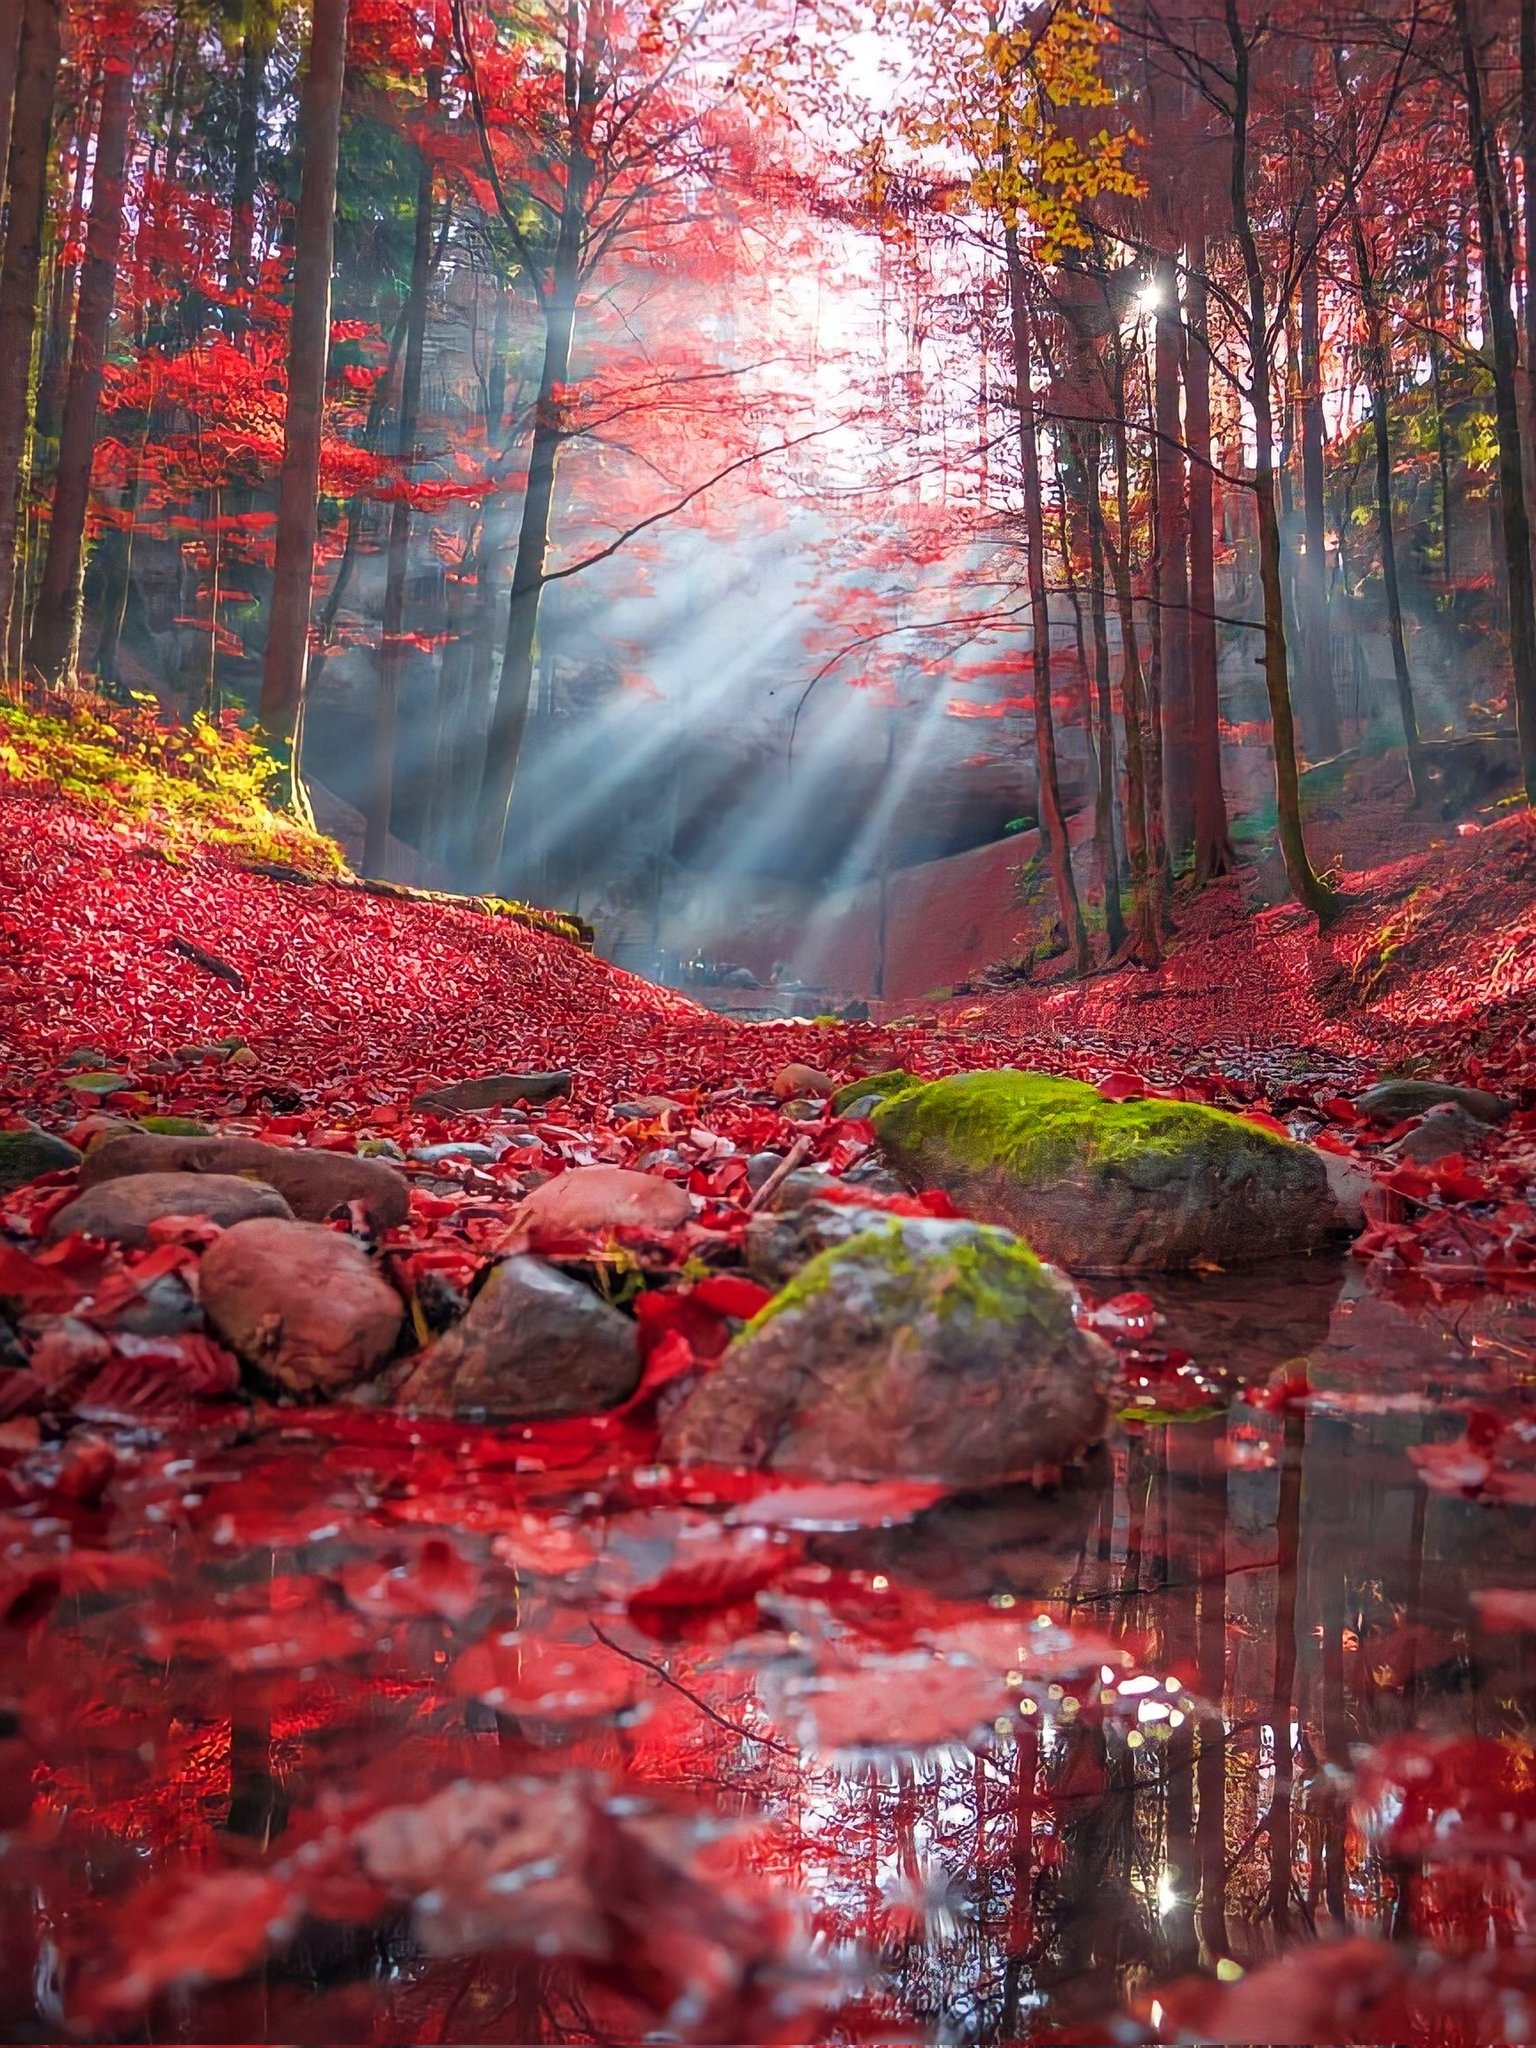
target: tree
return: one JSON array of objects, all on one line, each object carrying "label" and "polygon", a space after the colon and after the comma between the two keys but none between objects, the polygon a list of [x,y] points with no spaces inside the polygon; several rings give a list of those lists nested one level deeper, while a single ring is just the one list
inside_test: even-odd
[{"label": "tree", "polygon": [[0,667],[15,655],[15,603],[19,506],[47,187],[49,147],[61,41],[60,0],[26,0],[21,22],[7,180],[7,227],[3,260],[0,264]]},{"label": "tree", "polygon": [[323,412],[330,331],[333,231],[349,0],[315,0],[299,119],[303,168],[296,223],[293,302],[287,361],[287,403],[277,519],[275,564],[260,697],[260,716],[272,732],[291,736],[302,705],[308,657]]}]

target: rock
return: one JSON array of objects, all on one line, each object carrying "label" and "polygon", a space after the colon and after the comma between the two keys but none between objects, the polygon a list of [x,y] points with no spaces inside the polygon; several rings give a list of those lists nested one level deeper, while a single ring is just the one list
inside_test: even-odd
[{"label": "rock", "polygon": [[458,1141],[413,1148],[409,1156],[414,1161],[429,1164],[444,1162],[454,1162],[465,1165],[493,1165],[499,1155],[492,1147],[474,1142]]},{"label": "rock", "polygon": [[1109,1353],[1098,1340],[1076,1329],[1069,1287],[1010,1233],[965,1222],[891,1219],[814,1258],[730,1346],[719,1368],[700,1384],[664,1428],[660,1450],[664,1460],[744,1465],[820,1480],[923,1478],[966,1489],[1037,1477],[1076,1460],[1104,1434]]},{"label": "rock", "polygon": [[783,1155],[771,1151],[751,1154],[746,1161],[747,1186],[754,1192],[766,1183],[783,1163]]},{"label": "rock", "polygon": [[774,1212],[790,1212],[825,1196],[829,1188],[839,1185],[838,1178],[824,1169],[813,1167],[801,1167],[787,1175],[769,1197],[766,1206]]},{"label": "rock", "polygon": [[47,1174],[76,1167],[81,1163],[82,1153],[67,1141],[29,1125],[23,1129],[0,1131],[0,1194],[5,1194]]},{"label": "rock", "polygon": [[646,1095],[626,1099],[613,1105],[611,1114],[615,1119],[653,1121],[671,1114],[686,1114],[686,1106],[672,1098],[659,1095]]},{"label": "rock", "polygon": [[890,1070],[853,1081],[836,1090],[831,1099],[832,1113],[840,1117],[856,1114],[855,1106],[870,1098],[880,1102],[911,1087],[923,1085],[917,1078],[903,1070]]},{"label": "rock", "polygon": [[198,1332],[204,1328],[204,1317],[200,1304],[178,1272],[159,1275],[108,1318],[107,1327],[141,1337],[171,1336]]},{"label": "rock", "polygon": [[578,1281],[530,1256],[515,1256],[498,1263],[472,1303],[467,1315],[426,1350],[396,1393],[396,1405],[422,1413],[471,1420],[516,1421],[586,1414],[613,1407],[634,1391],[640,1372],[637,1326]]},{"label": "rock", "polygon": [[514,1214],[510,1238],[549,1237],[619,1226],[646,1228],[663,1234],[681,1227],[693,1214],[693,1204],[685,1188],[656,1176],[612,1166],[575,1167],[550,1178],[532,1192]]},{"label": "rock", "polygon": [[1455,1103],[1444,1103],[1431,1106],[1413,1129],[1388,1149],[1390,1157],[1419,1164],[1431,1164],[1445,1158],[1466,1153],[1491,1136],[1491,1127]]},{"label": "rock", "polygon": [[788,1213],[760,1213],[749,1220],[744,1239],[745,1264],[753,1276],[776,1288],[784,1285],[813,1257],[889,1220],[884,1212],[831,1201],[812,1201],[799,1204]]},{"label": "rock", "polygon": [[1176,1271],[1198,1264],[1235,1266],[1318,1251],[1359,1227],[1359,1193],[1367,1183],[1357,1170],[1236,1116],[1200,1105],[1152,1099],[1111,1103],[1085,1083],[1007,1069],[961,1075],[889,1095],[873,1119],[886,1158],[915,1186],[946,1190],[970,1215],[1019,1230],[1042,1256],[1076,1273]]},{"label": "rock", "polygon": [[840,1021],[847,1023],[861,1023],[870,1021],[871,1013],[869,1003],[862,999],[854,999],[847,1004],[839,1014]]},{"label": "rock", "polygon": [[318,1222],[357,1200],[374,1228],[390,1228],[404,1222],[409,1210],[409,1187],[401,1175],[380,1160],[314,1148],[283,1148],[247,1138],[182,1138],[135,1132],[108,1138],[89,1152],[81,1169],[81,1187],[123,1177],[151,1173],[203,1173],[235,1176],[261,1182],[279,1191],[297,1218]]},{"label": "rock", "polygon": [[813,1098],[824,1099],[833,1095],[836,1085],[832,1079],[820,1071],[802,1063],[793,1062],[783,1066],[774,1077],[771,1090],[781,1102],[788,1102],[798,1098]]},{"label": "rock", "polygon": [[224,1174],[185,1172],[153,1172],[109,1180],[88,1187],[50,1219],[45,1236],[52,1242],[74,1234],[136,1247],[146,1241],[151,1224],[167,1216],[196,1217],[227,1228],[254,1217],[292,1218],[292,1210],[279,1192],[257,1181]]},{"label": "rock", "polygon": [[359,1157],[381,1159],[404,1163],[406,1155],[397,1142],[387,1137],[363,1139],[356,1147]]},{"label": "rock", "polygon": [[197,1277],[205,1316],[231,1346],[262,1378],[301,1398],[336,1398],[372,1375],[392,1352],[404,1318],[404,1305],[353,1238],[312,1223],[263,1218],[235,1224],[204,1254]]},{"label": "rock", "polygon": [[1353,1099],[1354,1105],[1372,1121],[1390,1125],[1450,1103],[1487,1126],[1502,1123],[1510,1113],[1512,1104],[1481,1089],[1458,1087],[1448,1083],[1389,1077]]},{"label": "rock", "polygon": [[86,1047],[75,1049],[60,1056],[58,1064],[65,1069],[105,1070],[110,1064],[110,1055],[100,1048]]},{"label": "rock", "polygon": [[521,1102],[540,1104],[571,1093],[573,1075],[568,1069],[555,1072],[525,1075],[497,1074],[434,1087],[418,1095],[412,1103],[413,1109],[450,1113],[477,1113]]},{"label": "rock", "polygon": [[898,1196],[907,1192],[899,1176],[894,1173],[872,1154],[845,1170],[841,1178],[844,1185],[870,1194]]},{"label": "rock", "polygon": [[136,1119],[137,1127],[143,1130],[157,1135],[179,1137],[207,1136],[211,1134],[208,1126],[195,1118],[176,1115],[145,1115]]},{"label": "rock", "polygon": [[113,1071],[74,1072],[67,1077],[66,1085],[71,1091],[98,1097],[105,1097],[119,1092],[132,1090],[136,1085],[133,1077]]}]

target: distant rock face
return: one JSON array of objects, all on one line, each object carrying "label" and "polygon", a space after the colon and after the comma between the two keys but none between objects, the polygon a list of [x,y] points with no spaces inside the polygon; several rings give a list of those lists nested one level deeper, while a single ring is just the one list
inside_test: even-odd
[{"label": "distant rock face", "polygon": [[513,1256],[496,1267],[462,1319],[427,1349],[396,1392],[395,1405],[426,1414],[496,1421],[531,1420],[593,1413],[612,1407],[633,1392],[640,1375],[637,1327],[578,1281],[529,1256]]},{"label": "distant rock face", "polygon": [[62,1139],[34,1127],[0,1132],[0,1194],[5,1194],[46,1174],[79,1166],[82,1155],[76,1148]]},{"label": "distant rock face", "polygon": [[1391,1125],[1443,1105],[1452,1105],[1486,1126],[1503,1122],[1510,1113],[1512,1104],[1481,1089],[1458,1087],[1448,1083],[1389,1077],[1355,1098],[1355,1106],[1374,1122]]},{"label": "distant rock face", "polygon": [[234,1225],[205,1253],[198,1271],[199,1291],[206,1317],[244,1361],[268,1381],[300,1399],[333,1399],[373,1376],[394,1348],[404,1317],[404,1305],[355,1240],[316,1224],[261,1218]]},{"label": "distant rock face", "polygon": [[743,1465],[822,1480],[920,1477],[964,1489],[1042,1477],[1080,1457],[1104,1433],[1107,1351],[1075,1325],[1070,1290],[1022,1242],[1003,1231],[963,1222],[888,1219],[815,1257],[729,1348],[720,1367],[700,1384],[664,1430],[661,1451],[666,1460]]},{"label": "distant rock face", "polygon": [[1020,1231],[1042,1256],[1076,1273],[1174,1271],[1205,1263],[1232,1267],[1319,1251],[1359,1230],[1361,1177],[1331,1169],[1321,1154],[1241,1118],[1199,1105],[1151,1099],[1111,1103],[1085,1083],[1007,1069],[969,1074],[893,1091],[873,1114],[881,1151],[913,1186],[946,1190],[970,1215]]},{"label": "distant rock face", "polygon": [[409,1187],[402,1176],[381,1160],[314,1148],[286,1148],[243,1137],[178,1137],[132,1132],[106,1139],[88,1153],[80,1172],[82,1188],[114,1179],[151,1173],[231,1175],[258,1181],[279,1191],[296,1217],[318,1223],[356,1200],[375,1229],[390,1228],[402,1223],[409,1212]]},{"label": "distant rock face", "polygon": [[51,1217],[46,1234],[50,1242],[75,1234],[130,1246],[143,1245],[153,1223],[167,1216],[197,1217],[226,1228],[255,1217],[291,1218],[292,1210],[277,1190],[258,1182],[224,1174],[146,1173],[92,1185]]}]

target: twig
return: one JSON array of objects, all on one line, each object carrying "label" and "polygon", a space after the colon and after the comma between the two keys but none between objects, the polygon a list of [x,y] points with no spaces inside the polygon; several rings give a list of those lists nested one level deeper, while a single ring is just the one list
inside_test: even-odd
[{"label": "twig", "polygon": [[759,1211],[790,1175],[809,1158],[813,1149],[813,1141],[808,1137],[801,1137],[795,1141],[789,1152],[764,1182],[752,1195],[747,1204],[748,1214]]}]

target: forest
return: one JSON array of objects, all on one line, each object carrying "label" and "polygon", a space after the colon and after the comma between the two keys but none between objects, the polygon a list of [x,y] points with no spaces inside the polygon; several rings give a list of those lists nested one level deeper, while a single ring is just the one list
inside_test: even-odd
[{"label": "forest", "polygon": [[0,0],[0,2041],[16,2042],[1368,2043],[1479,2048],[1536,2036],[1536,0]]}]

